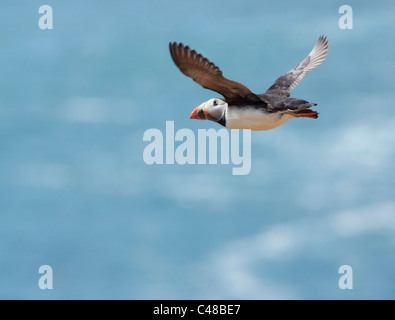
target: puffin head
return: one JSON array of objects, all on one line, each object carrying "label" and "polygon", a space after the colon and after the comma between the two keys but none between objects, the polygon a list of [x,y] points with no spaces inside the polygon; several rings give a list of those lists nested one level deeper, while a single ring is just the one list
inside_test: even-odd
[{"label": "puffin head", "polygon": [[225,101],[225,100],[218,98],[214,99],[211,99],[206,102],[202,103],[201,105],[194,109],[190,116],[190,119],[205,120],[210,120],[215,122],[219,122],[224,116],[226,109],[228,105]]}]

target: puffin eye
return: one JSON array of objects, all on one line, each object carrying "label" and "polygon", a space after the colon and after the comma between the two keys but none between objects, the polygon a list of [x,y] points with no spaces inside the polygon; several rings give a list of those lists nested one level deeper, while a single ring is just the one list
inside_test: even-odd
[{"label": "puffin eye", "polygon": [[216,106],[218,105],[217,101],[215,100],[214,99],[213,105]]}]

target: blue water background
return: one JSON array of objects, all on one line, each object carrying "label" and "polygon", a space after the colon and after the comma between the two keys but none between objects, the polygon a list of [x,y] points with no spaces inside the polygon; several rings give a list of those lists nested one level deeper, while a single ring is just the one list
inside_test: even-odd
[{"label": "blue water background", "polygon": [[[340,30],[338,9],[345,2],[235,0],[229,1],[98,1],[37,1],[1,1],[0,10],[0,299],[395,299],[395,86],[394,1],[347,1],[354,11],[354,30]],[[252,170],[248,176],[231,176],[231,165],[147,166],[143,160],[143,134],[149,127],[164,130],[166,120],[175,121],[176,129],[220,128],[215,123],[189,120],[189,113],[200,103],[218,95],[202,88],[181,74],[170,59],[167,46],[170,41],[182,41],[203,53],[221,67],[227,77],[242,82],[255,92],[264,92],[278,76],[288,71],[306,57],[321,33],[328,36],[331,46],[326,62],[309,74],[293,92],[293,96],[319,103],[320,120],[296,119],[275,130],[252,133]],[[38,287],[38,267],[49,264],[54,269],[54,290],[41,291]],[[43,31],[38,28],[38,7],[50,3],[54,12],[54,29]],[[354,272],[354,290],[342,291],[338,286],[340,265],[351,265]]]}]

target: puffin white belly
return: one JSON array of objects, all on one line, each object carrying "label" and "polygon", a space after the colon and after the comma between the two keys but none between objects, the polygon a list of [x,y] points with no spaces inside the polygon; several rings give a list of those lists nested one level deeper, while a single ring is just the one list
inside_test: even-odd
[{"label": "puffin white belly", "polygon": [[250,129],[256,131],[268,130],[273,129],[283,124],[289,120],[293,118],[293,116],[282,112],[266,113],[261,109],[253,108],[228,108],[226,112],[226,127],[230,129]]}]

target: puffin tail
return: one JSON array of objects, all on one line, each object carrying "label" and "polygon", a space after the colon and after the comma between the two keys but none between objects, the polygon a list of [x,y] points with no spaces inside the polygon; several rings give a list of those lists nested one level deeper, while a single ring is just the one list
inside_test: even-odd
[{"label": "puffin tail", "polygon": [[319,113],[313,110],[307,109],[302,109],[300,110],[296,110],[288,111],[287,114],[289,114],[295,117],[304,117],[308,118],[317,119],[319,115]]}]

